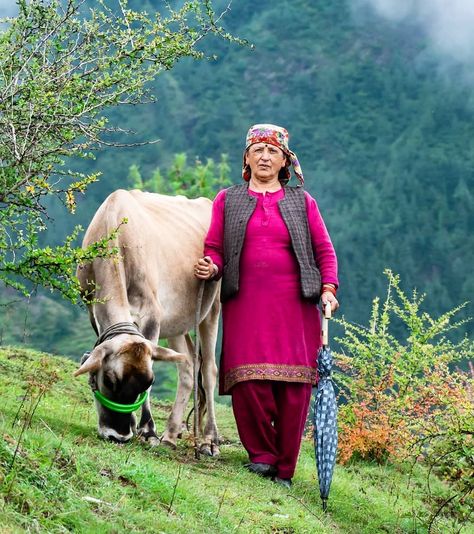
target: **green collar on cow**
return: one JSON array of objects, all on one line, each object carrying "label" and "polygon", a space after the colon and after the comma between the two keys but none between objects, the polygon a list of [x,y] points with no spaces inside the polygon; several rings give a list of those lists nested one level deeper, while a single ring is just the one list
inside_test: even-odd
[{"label": "green collar on cow", "polygon": [[135,403],[129,404],[123,404],[112,401],[104,396],[100,391],[96,390],[94,393],[95,398],[105,407],[113,411],[121,413],[131,413],[139,408],[146,400],[148,395],[147,391],[142,392]]}]

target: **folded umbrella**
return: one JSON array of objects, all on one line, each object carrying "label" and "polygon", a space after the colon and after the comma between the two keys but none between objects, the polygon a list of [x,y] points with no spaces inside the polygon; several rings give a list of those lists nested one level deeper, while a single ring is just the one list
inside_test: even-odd
[{"label": "folded umbrella", "polygon": [[318,354],[318,371],[319,379],[315,397],[313,413],[315,453],[323,512],[327,510],[327,504],[336,458],[338,438],[337,429],[337,403],[331,376],[333,358],[331,352],[328,339],[328,321],[331,316],[331,305],[327,302],[322,319],[322,347]]}]

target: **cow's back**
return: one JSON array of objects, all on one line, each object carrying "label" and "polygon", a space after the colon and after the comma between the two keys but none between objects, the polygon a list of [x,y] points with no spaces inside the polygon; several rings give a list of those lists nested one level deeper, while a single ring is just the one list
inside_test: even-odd
[{"label": "cow's back", "polygon": [[[210,223],[212,203],[209,199],[202,198],[191,200],[181,196],[169,196],[137,191],[117,190],[108,197],[97,211],[85,235],[83,246],[87,246],[110,234],[120,226],[115,244],[119,247],[119,259],[96,260],[78,272],[82,287],[90,286],[90,280],[98,285],[95,290],[95,298],[108,299],[110,305],[130,307],[132,314],[137,314],[150,299],[155,299],[160,309],[161,337],[172,337],[192,328],[192,313],[196,299],[198,283],[193,274],[193,266],[197,258],[202,255],[203,241]],[[212,300],[209,289],[204,300],[203,313],[207,312]],[[121,225],[125,218],[126,223]]]}]

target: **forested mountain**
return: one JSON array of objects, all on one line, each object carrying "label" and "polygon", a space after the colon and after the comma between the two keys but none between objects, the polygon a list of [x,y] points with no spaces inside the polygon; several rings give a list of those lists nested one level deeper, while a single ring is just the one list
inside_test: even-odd
[{"label": "forested mountain", "polygon": [[[341,310],[348,319],[361,323],[366,322],[372,297],[385,291],[384,267],[400,273],[405,289],[415,287],[428,294],[426,306],[435,315],[471,298],[474,291],[474,277],[470,269],[474,259],[474,202],[474,102],[471,88],[453,74],[449,79],[441,74],[420,30],[414,25],[387,23],[368,9],[354,9],[351,0],[285,0],[256,2],[236,0],[222,21],[231,33],[248,40],[254,47],[241,47],[221,41],[207,41],[205,51],[218,57],[212,61],[183,61],[156,81],[157,103],[112,112],[109,121],[136,131],[135,140],[160,138],[160,143],[141,148],[108,149],[98,153],[95,161],[73,162],[85,169],[102,170],[101,182],[90,187],[74,218],[53,207],[55,222],[46,239],[58,242],[76,223],[86,225],[99,204],[111,190],[129,186],[129,166],[136,164],[145,176],[157,167],[167,168],[176,152],[186,152],[189,158],[219,158],[222,153],[228,153],[234,182],[240,181],[241,159],[246,130],[252,123],[271,122],[285,126],[290,132],[290,146],[298,155],[304,171],[307,190],[316,197],[334,242],[340,262]],[[130,6],[150,11],[163,8],[164,1],[133,1]],[[9,329],[4,319],[4,339],[9,339]],[[213,4],[224,9],[228,2],[219,0]],[[61,350],[57,343],[43,348]],[[58,341],[61,331],[50,333]],[[40,316],[46,325],[50,315]]]}]

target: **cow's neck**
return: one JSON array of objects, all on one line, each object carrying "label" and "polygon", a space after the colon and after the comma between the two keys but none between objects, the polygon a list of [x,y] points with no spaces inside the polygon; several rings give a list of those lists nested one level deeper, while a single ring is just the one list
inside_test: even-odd
[{"label": "cow's neck", "polygon": [[133,323],[134,321],[128,309],[120,308],[111,306],[107,306],[106,304],[100,304],[95,307],[94,313],[97,325],[100,333],[115,324],[125,322]]}]

